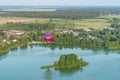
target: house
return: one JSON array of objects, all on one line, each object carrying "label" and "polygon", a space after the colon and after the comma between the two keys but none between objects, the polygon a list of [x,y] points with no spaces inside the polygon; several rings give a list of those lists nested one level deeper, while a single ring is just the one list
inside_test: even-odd
[{"label": "house", "polygon": [[2,44],[2,40],[0,40],[0,44]]},{"label": "house", "polygon": [[3,43],[8,41],[5,39],[4,38],[2,42],[3,42]]},{"label": "house", "polygon": [[79,32],[73,32],[74,37],[75,36],[78,36],[79,34]]},{"label": "house", "polygon": [[87,28],[85,28],[84,31],[88,32],[93,31],[91,29]]},{"label": "house", "polygon": [[15,39],[13,39],[12,42],[17,42],[17,40]]},{"label": "house", "polygon": [[88,38],[93,39],[99,38],[97,36],[89,35]]},{"label": "house", "polygon": [[58,33],[64,34],[67,33],[73,33],[73,30],[69,30],[61,29],[55,29],[55,32]]},{"label": "house", "polygon": [[23,31],[13,30],[9,30],[7,31],[3,31],[4,35],[5,33],[6,38],[10,38],[12,36],[18,37],[23,35],[24,34],[26,33]]}]

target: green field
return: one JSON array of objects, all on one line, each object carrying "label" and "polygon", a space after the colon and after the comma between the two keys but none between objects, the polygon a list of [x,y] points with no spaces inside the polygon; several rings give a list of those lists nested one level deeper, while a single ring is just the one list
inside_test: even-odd
[{"label": "green field", "polygon": [[[29,23],[27,24],[32,23],[51,23],[55,24],[55,27],[58,28],[63,28],[67,29],[65,28],[70,29],[80,29],[80,28],[84,29],[88,28],[101,29],[107,28],[111,23],[110,24],[109,20],[105,19],[102,18],[108,18],[106,17],[111,18],[112,16],[109,17],[109,15],[107,16],[101,16],[97,18],[101,18],[99,19],[79,19],[75,20],[69,19],[61,19],[53,18],[52,20],[49,18],[26,18],[14,17],[0,18],[0,24],[4,24],[10,22],[17,23],[21,22],[22,23]],[[120,18],[120,15],[119,16]]]},{"label": "green field", "polygon": [[75,20],[61,19],[56,19],[52,22],[56,24],[56,28],[57,27],[61,28],[59,27],[64,28],[77,29],[83,28],[82,29],[88,28],[101,29],[107,28],[110,24],[108,21],[109,20],[99,19],[83,19]]},{"label": "green field", "polygon": [[120,18],[120,15],[116,15],[112,14],[113,15],[109,15],[99,16],[92,19],[80,19],[76,20],[66,19],[53,19],[53,23],[57,24],[56,25],[56,27],[68,28],[73,29],[78,29],[82,28],[83,29],[90,28],[99,29],[103,29],[109,27],[111,24],[112,19],[115,18]]},{"label": "green field", "polygon": [[117,14],[108,14],[110,15],[105,15],[97,17],[98,18],[111,19],[116,18],[120,18],[120,14],[115,15]]}]

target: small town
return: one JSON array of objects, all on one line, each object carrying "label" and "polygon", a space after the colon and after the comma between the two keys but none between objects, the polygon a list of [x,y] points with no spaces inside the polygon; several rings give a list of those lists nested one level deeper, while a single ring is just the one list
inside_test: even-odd
[{"label": "small town", "polygon": [[0,44],[7,42],[9,45],[10,43],[11,42],[15,42],[19,40],[17,39],[19,39],[23,36],[27,34],[26,32],[25,34],[25,31],[11,30],[7,30],[9,31],[2,31],[1,34],[5,35],[5,38],[2,40],[0,40]]},{"label": "small town", "polygon": [[[17,30],[8,30],[6,31],[1,31],[0,33],[5,36],[5,38],[0,40],[0,44],[5,43],[11,44],[9,43],[14,42],[21,40],[20,39],[23,37],[31,35],[30,34],[30,32],[23,31]],[[75,31],[67,29],[68,30],[62,29],[56,29],[55,28],[54,33],[59,34],[72,34],[77,37],[80,35],[80,31]],[[99,37],[92,35],[88,35],[87,37],[90,39],[96,39]],[[48,33],[50,32],[44,30],[44,31],[39,32],[42,34]],[[89,29],[84,29],[85,32],[91,32],[91,30]],[[36,42],[36,43],[40,42],[41,44],[41,41],[37,41]],[[79,39],[82,39],[82,37],[79,37]],[[31,42],[35,43],[35,41],[31,41]],[[43,36],[44,35],[40,36],[43,37]]]}]

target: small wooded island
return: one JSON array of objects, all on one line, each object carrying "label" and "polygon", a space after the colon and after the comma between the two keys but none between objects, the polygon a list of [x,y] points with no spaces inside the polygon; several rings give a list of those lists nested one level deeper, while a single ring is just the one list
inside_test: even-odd
[{"label": "small wooded island", "polygon": [[89,63],[83,60],[83,58],[78,59],[77,56],[78,55],[72,54],[69,54],[65,55],[61,55],[59,61],[54,62],[54,64],[52,65],[45,66],[41,66],[41,69],[56,68],[54,69],[65,68],[69,68],[82,67],[88,65]]}]

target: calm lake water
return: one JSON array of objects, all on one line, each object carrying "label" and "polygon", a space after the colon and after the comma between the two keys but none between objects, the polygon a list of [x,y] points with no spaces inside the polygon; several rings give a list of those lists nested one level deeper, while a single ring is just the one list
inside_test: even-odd
[{"label": "calm lake water", "polygon": [[[99,51],[87,50],[83,50],[80,48],[76,48],[72,49],[66,48],[61,49],[57,48],[55,50],[51,50],[50,48],[39,46],[33,46],[32,49],[29,45],[26,49],[22,49],[18,48],[17,50],[11,51],[7,54],[1,57],[0,58],[0,80],[120,80],[120,51],[105,51],[101,50]],[[89,62],[89,65],[80,69],[63,70],[45,69],[40,69],[40,66],[48,65],[52,64],[59,59],[60,55],[67,54],[70,53],[76,53],[80,59],[82,57],[85,61]]]}]

